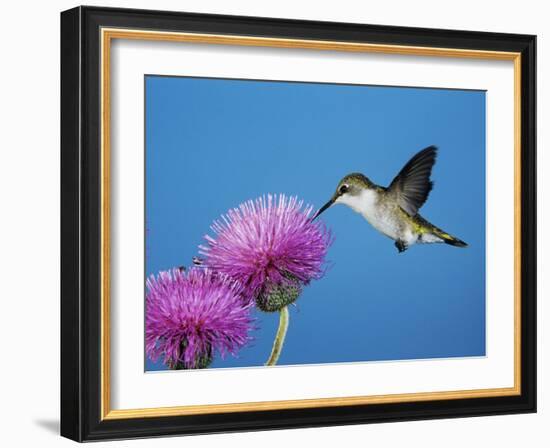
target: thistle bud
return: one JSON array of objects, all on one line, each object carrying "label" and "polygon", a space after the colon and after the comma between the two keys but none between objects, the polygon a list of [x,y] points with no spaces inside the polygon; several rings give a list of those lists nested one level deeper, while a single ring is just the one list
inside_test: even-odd
[{"label": "thistle bud", "polygon": [[295,302],[301,293],[301,288],[299,283],[295,280],[289,280],[281,284],[268,283],[256,298],[256,305],[261,311],[268,312],[274,312],[279,311],[283,308]]}]

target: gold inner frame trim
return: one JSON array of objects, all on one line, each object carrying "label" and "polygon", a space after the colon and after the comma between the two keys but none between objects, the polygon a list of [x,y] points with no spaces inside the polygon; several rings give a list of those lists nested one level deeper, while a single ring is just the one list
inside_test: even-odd
[{"label": "gold inner frame trim", "polygon": [[[192,415],[219,413],[295,409],[389,403],[510,396],[521,394],[521,212],[521,53],[448,48],[359,43],[315,40],[271,38],[207,34],[151,31],[128,29],[101,28],[101,211],[101,337],[100,341],[101,359],[101,420]],[[265,47],[391,54],[419,56],[448,57],[513,61],[514,65],[514,279],[514,387],[502,388],[361,396],[272,401],[130,409],[117,410],[110,407],[111,398],[110,381],[111,376],[110,361],[110,145],[110,52],[112,39],[122,39]]]}]

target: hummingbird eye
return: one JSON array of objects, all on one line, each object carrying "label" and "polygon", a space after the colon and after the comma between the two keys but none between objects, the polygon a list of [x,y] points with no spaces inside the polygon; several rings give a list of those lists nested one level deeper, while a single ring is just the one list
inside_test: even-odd
[{"label": "hummingbird eye", "polygon": [[345,184],[343,184],[339,189],[339,194],[343,194],[347,192],[349,190],[349,186]]}]

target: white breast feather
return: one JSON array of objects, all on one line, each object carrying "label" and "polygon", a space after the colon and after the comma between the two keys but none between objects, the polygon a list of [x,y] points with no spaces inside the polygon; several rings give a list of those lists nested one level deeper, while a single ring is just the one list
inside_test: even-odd
[{"label": "white breast feather", "polygon": [[399,227],[394,216],[378,204],[378,193],[373,190],[364,190],[358,195],[345,195],[338,198],[336,202],[345,204],[361,215],[377,230],[391,238],[395,239],[399,238]]}]

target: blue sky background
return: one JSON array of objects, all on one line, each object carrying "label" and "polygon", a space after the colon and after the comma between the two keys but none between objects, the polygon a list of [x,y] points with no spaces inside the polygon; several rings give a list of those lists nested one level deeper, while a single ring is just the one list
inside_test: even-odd
[{"label": "blue sky background", "polygon": [[[431,144],[439,146],[439,157],[433,171],[434,189],[420,213],[433,223],[470,244],[466,250],[445,245],[417,245],[399,255],[391,240],[376,232],[362,217],[341,204],[329,209],[322,217],[336,237],[329,253],[331,267],[326,276],[307,287],[290,312],[290,326],[279,364],[325,363],[472,356],[485,355],[485,92],[455,90],[146,76],[146,275],[181,265],[189,265],[212,221],[237,204],[269,192],[296,195],[318,208],[330,198],[340,178],[351,172],[362,172],[374,182],[386,186],[413,154]],[[278,321],[278,314],[255,313],[259,323],[253,344],[239,352],[239,358],[216,359],[211,367],[261,366],[269,356]],[[146,360],[146,370],[162,370],[164,365]]]}]

